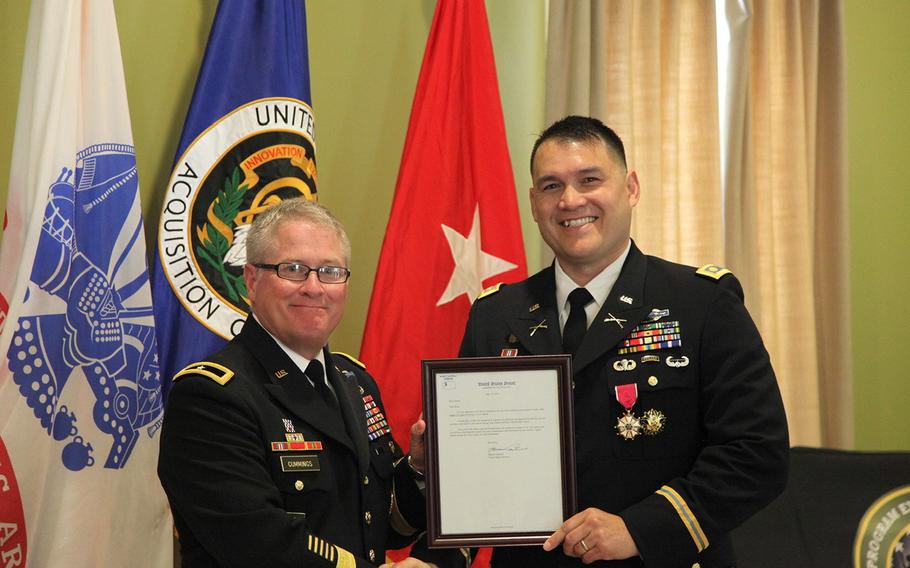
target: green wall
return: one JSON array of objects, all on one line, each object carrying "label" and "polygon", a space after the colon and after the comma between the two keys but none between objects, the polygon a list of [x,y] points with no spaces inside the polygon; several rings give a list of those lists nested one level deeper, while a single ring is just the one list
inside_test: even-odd
[{"label": "green wall", "polygon": [[[900,165],[909,161],[901,155],[910,145],[898,135],[910,131],[910,111],[905,103],[910,85],[910,3],[905,0],[846,0],[849,154],[854,366],[856,401],[856,446],[860,449],[910,449],[910,390],[900,376],[905,322],[910,321],[910,301],[903,292],[910,289],[910,256],[899,245],[910,242],[910,224],[902,217],[910,212],[910,186]],[[307,4],[312,89],[317,122],[320,200],[337,212],[352,234],[354,271],[347,316],[333,337],[333,348],[358,353],[372,281],[390,206],[413,94],[435,2],[431,0],[338,1],[310,0]],[[115,0],[140,176],[142,203],[149,234],[153,235],[172,160],[217,0]],[[488,0],[488,12],[495,51],[530,269],[539,268],[541,245],[527,208],[526,189],[529,183],[525,164],[533,138],[543,125],[543,91],[545,0]],[[28,12],[27,0],[0,2],[0,48],[5,63],[0,93],[0,204],[5,200]]]},{"label": "green wall", "polygon": [[846,5],[849,188],[853,358],[855,409],[855,445],[861,449],[910,449],[910,382],[905,377],[910,341],[907,325],[910,320],[910,193],[910,139],[910,13],[910,3],[905,0],[849,0]]}]

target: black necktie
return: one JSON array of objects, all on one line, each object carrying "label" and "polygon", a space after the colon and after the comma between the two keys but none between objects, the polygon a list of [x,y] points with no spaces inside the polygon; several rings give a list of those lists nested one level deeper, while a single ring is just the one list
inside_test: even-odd
[{"label": "black necktie", "polygon": [[585,310],[585,306],[593,300],[591,294],[584,288],[577,288],[569,294],[568,299],[570,306],[570,313],[563,330],[563,344],[564,352],[573,355],[575,354],[582,341],[587,328],[587,320]]},{"label": "black necktie", "polygon": [[327,384],[322,363],[314,358],[308,365],[305,371],[305,375],[312,381],[314,387],[317,392],[324,401],[331,409],[338,409],[338,402],[335,396]]}]

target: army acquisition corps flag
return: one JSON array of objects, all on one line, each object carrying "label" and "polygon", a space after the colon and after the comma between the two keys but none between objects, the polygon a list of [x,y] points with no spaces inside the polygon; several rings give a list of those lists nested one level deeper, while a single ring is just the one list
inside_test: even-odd
[{"label": "army acquisition corps flag", "polygon": [[247,231],[256,215],[280,200],[297,197],[316,198],[315,134],[309,84],[305,10],[303,0],[222,0],[218,6],[161,211],[158,246],[152,279],[165,396],[172,376],[180,369],[211,354],[239,332],[250,308],[242,275]]},{"label": "army acquisition corps flag", "polygon": [[167,568],[173,563],[172,538],[166,500],[156,475],[162,399],[137,173],[113,0],[32,0],[27,37],[0,264],[0,306],[4,310],[0,340],[0,566],[129,566],[141,558],[143,566]]}]

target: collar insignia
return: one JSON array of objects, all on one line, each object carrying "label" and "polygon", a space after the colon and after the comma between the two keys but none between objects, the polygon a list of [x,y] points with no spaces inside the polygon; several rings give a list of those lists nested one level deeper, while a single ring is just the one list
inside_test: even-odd
[{"label": "collar insignia", "polygon": [[608,313],[608,317],[603,320],[605,324],[606,323],[613,322],[617,324],[620,328],[624,328],[623,323],[628,321],[625,319],[618,318],[611,313]]},{"label": "collar insignia", "polygon": [[548,329],[547,320],[545,319],[539,323],[533,326],[529,329],[529,335],[532,336],[540,329]]}]

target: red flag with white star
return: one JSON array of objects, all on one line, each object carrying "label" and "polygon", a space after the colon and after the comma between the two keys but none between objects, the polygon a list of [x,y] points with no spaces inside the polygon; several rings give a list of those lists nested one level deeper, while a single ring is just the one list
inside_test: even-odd
[{"label": "red flag with white star", "polygon": [[410,427],[421,411],[421,359],[456,357],[471,304],[487,285],[524,279],[527,273],[516,196],[504,126],[492,47],[483,0],[438,0],[416,90],[394,198],[373,289],[360,356],[380,385],[387,414],[397,441],[407,447]]}]

